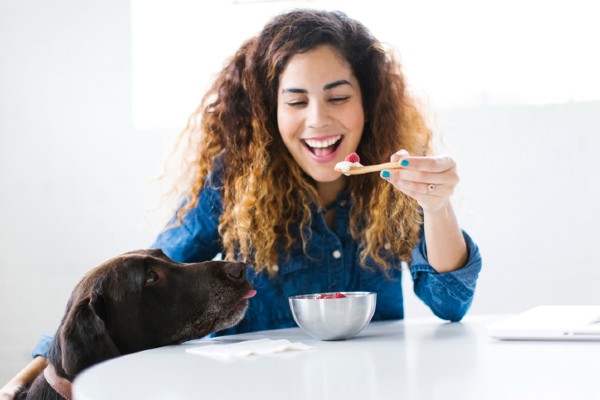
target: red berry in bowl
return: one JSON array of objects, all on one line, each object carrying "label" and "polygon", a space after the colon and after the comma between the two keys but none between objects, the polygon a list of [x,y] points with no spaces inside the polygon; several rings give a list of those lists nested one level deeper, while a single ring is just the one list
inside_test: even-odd
[{"label": "red berry in bowl", "polygon": [[342,298],[346,298],[346,297],[343,293],[337,292],[336,292],[332,294],[320,294],[315,297],[317,299],[329,299]]}]

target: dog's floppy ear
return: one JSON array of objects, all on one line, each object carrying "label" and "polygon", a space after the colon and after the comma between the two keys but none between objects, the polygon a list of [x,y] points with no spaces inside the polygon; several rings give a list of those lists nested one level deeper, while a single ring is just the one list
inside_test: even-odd
[{"label": "dog's floppy ear", "polygon": [[73,304],[66,316],[60,330],[60,341],[62,356],[62,366],[66,373],[71,376],[94,364],[121,355],[107,331],[105,322],[106,318],[104,304],[104,299],[101,293],[96,289],[90,297],[86,297]]}]

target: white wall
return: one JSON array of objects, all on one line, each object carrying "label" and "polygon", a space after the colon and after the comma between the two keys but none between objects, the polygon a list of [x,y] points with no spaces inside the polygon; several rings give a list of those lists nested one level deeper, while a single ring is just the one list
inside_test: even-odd
[{"label": "white wall", "polygon": [[131,64],[129,3],[121,0],[87,1],[1,0],[0,5],[0,339],[0,381],[2,385],[28,361],[31,349],[41,334],[55,330],[62,315],[70,291],[84,273],[109,257],[131,249],[148,246],[155,234],[147,229],[148,181],[155,174],[166,151],[165,135],[155,131],[137,131],[133,129],[131,110]]},{"label": "white wall", "polygon": [[224,59],[234,52],[241,41],[258,32],[270,16],[297,7],[312,7],[341,10],[363,22],[379,40],[398,49],[410,88],[441,108],[507,104],[538,104],[600,100],[600,79],[596,79],[600,66],[600,52],[590,50],[597,47],[600,26],[597,22],[598,8],[596,0],[400,0],[392,3],[387,0],[333,0],[217,1],[208,10],[204,3],[191,0],[132,0],[133,90],[133,116],[136,127],[177,127],[197,102],[196,94],[209,84],[212,74],[220,70]]},{"label": "white wall", "polygon": [[[133,127],[132,97],[131,20],[129,3],[118,0],[103,1],[67,0],[49,2],[42,0],[0,0],[0,317],[0,385],[4,383],[28,361],[30,351],[42,333],[56,330],[72,287],[88,269],[121,252],[149,245],[158,226],[147,220],[149,209],[157,202],[147,184],[160,167],[174,134],[173,129],[138,130]],[[485,261],[472,313],[513,312],[540,303],[600,303],[599,255],[594,246],[598,240],[600,180],[595,159],[600,149],[600,101],[531,106],[482,106],[457,109],[438,109],[435,123],[446,144],[446,150],[457,159],[462,179],[455,201],[462,223],[480,246]],[[430,315],[419,302],[407,291],[406,315],[410,317]]]},{"label": "white wall", "polygon": [[[461,181],[455,201],[463,225],[480,246],[484,261],[472,313],[516,312],[531,306],[546,303],[576,304],[581,303],[600,304],[600,254],[596,247],[600,239],[600,212],[597,205],[600,194],[600,168],[597,163],[600,152],[600,101],[539,106],[498,106],[439,111],[438,123],[448,150],[458,162]],[[407,304],[407,315],[411,315],[411,305]],[[417,301],[419,312],[425,312]]]}]

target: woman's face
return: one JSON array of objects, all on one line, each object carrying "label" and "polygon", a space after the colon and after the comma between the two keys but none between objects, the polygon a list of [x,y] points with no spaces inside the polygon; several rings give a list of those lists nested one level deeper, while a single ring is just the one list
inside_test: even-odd
[{"label": "woman's face", "polygon": [[343,161],[347,154],[356,151],[361,138],[364,125],[364,111],[362,105],[362,96],[358,81],[352,72],[349,63],[344,59],[330,46],[322,46],[308,52],[295,55],[291,58],[280,77],[278,92],[277,114],[279,131],[286,146],[295,160],[305,172],[318,182],[330,182],[340,179],[342,175],[334,170],[335,163]]}]

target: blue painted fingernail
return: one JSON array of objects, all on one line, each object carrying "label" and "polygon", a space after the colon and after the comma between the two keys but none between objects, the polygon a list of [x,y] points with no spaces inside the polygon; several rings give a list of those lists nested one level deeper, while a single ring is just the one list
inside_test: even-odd
[{"label": "blue painted fingernail", "polygon": [[386,170],[383,170],[380,175],[383,179],[389,179],[391,176],[390,172]]},{"label": "blue painted fingernail", "polygon": [[406,167],[409,166],[409,161],[404,159],[405,160],[402,160],[400,164],[402,167]]}]

